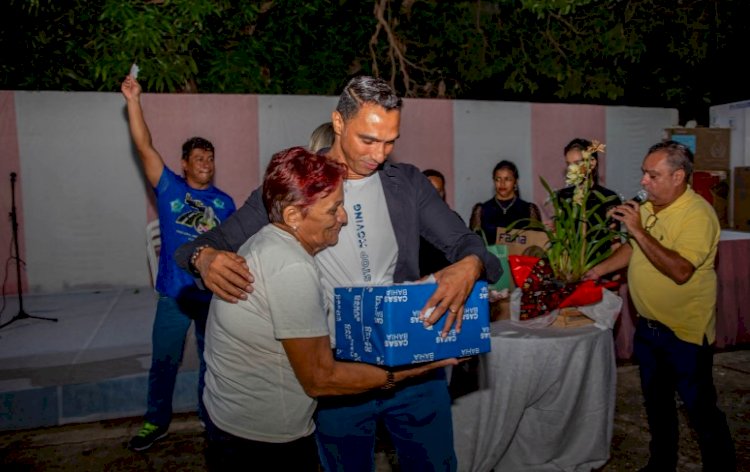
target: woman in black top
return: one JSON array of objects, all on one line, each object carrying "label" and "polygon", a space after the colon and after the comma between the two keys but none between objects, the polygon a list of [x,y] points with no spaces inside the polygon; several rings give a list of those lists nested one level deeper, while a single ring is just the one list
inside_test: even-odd
[{"label": "woman in black top", "polygon": [[[593,159],[592,184],[587,201],[587,208],[591,209],[598,205],[597,209],[588,217],[588,227],[601,226],[602,222],[606,222],[611,209],[622,203],[620,197],[613,191],[604,187],[599,184],[598,154],[595,152],[590,155]],[[580,163],[583,158],[583,153],[592,143],[588,140],[580,138],[575,138],[564,147],[564,155],[567,166]],[[605,237],[608,232],[605,228],[598,231],[588,231],[587,240],[592,244]],[[557,196],[559,200],[572,200],[574,193],[575,187],[569,186],[558,191]],[[608,254],[612,247],[602,247],[596,254]],[[606,201],[602,200],[596,193],[600,194]],[[611,224],[612,229],[615,229],[615,225]]]},{"label": "woman in black top", "polygon": [[[518,170],[515,164],[504,159],[496,165],[493,171],[495,194],[493,198],[483,203],[481,209],[481,228],[485,235],[489,244],[495,244],[497,236],[497,227],[506,228],[512,223],[519,220],[534,220],[541,221],[541,214],[538,207],[533,203],[522,200],[519,193],[518,182],[519,177]],[[524,228],[528,225],[523,222],[518,224],[517,228]]]},{"label": "woman in black top", "polygon": [[[613,191],[604,187],[599,184],[598,153],[595,152],[590,155],[593,159],[593,168],[592,175],[593,185],[590,190],[587,206],[591,208],[598,204],[602,203],[595,212],[603,222],[607,220],[609,210],[622,203],[619,196]],[[580,138],[575,138],[564,147],[564,156],[566,161],[566,165],[579,164],[583,158],[582,154],[592,143],[588,140]],[[572,199],[574,190],[574,186],[570,186],[563,189],[558,192],[560,199]],[[608,201],[603,204],[601,200],[594,192],[600,192]],[[598,223],[594,216],[590,220],[590,225]]]}]

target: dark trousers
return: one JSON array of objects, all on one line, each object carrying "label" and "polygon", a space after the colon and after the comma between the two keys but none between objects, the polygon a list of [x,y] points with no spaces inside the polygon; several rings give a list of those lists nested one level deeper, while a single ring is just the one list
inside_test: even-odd
[{"label": "dark trousers", "polygon": [[639,317],[634,338],[634,355],[639,364],[642,388],[651,436],[649,466],[658,471],[674,471],[677,463],[678,441],[678,418],[675,396],[675,390],[683,402],[691,425],[697,433],[704,471],[736,471],[736,460],[734,446],[724,414],[716,405],[717,396],[712,377],[713,357],[712,347],[705,340],[701,346],[680,340],[671,330],[662,324]]},{"label": "dark trousers", "polygon": [[316,435],[323,470],[330,472],[367,472],[375,470],[374,457],[377,430],[379,422],[387,432],[395,449],[401,471],[429,471],[452,472],[457,470],[457,461],[454,449],[452,420],[449,395],[444,370],[440,369],[430,374],[401,382],[392,390],[374,390],[357,395],[320,397],[316,414]]},{"label": "dark trousers", "polygon": [[204,387],[204,377],[205,369],[204,352],[205,332],[208,309],[208,303],[194,302],[190,304],[178,302],[175,298],[161,295],[159,299],[152,329],[152,359],[149,374],[149,383],[147,399],[147,411],[144,420],[165,428],[169,426],[172,418],[172,404],[177,376],[182,361],[185,342],[190,325],[194,322],[199,363],[198,390],[198,404],[197,409],[199,418],[205,422],[205,411],[202,398]]},{"label": "dark trousers", "polygon": [[219,428],[210,420],[210,416],[206,414],[206,436],[207,440],[206,461],[209,471],[214,472],[249,471],[262,471],[273,470],[284,471],[317,472],[319,463],[317,448],[314,434],[287,443],[273,443],[250,440],[235,436]]}]

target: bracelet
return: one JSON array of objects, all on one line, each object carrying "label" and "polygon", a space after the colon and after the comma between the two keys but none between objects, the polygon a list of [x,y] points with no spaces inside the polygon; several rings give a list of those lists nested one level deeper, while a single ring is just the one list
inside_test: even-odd
[{"label": "bracelet", "polygon": [[210,247],[209,245],[201,245],[196,248],[193,252],[190,258],[189,265],[190,269],[194,274],[199,275],[199,271],[197,269],[196,265],[197,259],[203,250]]},{"label": "bracelet", "polygon": [[388,390],[394,388],[396,385],[395,377],[393,372],[387,369],[386,373],[387,377],[386,378],[386,383],[380,388],[383,390]]}]

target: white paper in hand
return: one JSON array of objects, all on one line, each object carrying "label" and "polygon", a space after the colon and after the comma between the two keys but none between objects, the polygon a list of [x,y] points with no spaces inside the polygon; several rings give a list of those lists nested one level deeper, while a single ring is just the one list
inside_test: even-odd
[{"label": "white paper in hand", "polygon": [[133,63],[130,69],[129,75],[133,77],[136,80],[139,72],[139,68],[136,63]]}]

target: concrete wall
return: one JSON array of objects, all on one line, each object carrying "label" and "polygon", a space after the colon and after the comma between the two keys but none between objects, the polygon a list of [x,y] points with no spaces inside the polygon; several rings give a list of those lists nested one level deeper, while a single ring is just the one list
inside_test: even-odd
[{"label": "concrete wall", "polygon": [[[23,275],[24,288],[32,292],[71,291],[95,287],[144,286],[150,283],[145,248],[145,224],[155,217],[150,188],[145,184],[128,132],[124,101],[119,93],[67,92],[0,92],[0,175],[7,183],[0,183],[0,212],[10,212],[9,172],[17,172],[16,204],[19,215],[21,257],[26,263]],[[599,172],[607,187],[631,197],[638,188],[641,161],[647,148],[661,138],[664,129],[678,125],[678,114],[676,109],[425,99],[406,99],[400,135],[391,159],[440,170],[447,176],[448,203],[467,221],[472,204],[492,198],[491,168],[501,159],[513,160],[519,167],[521,196],[542,205],[547,197],[538,180],[541,175],[557,188],[562,185],[564,167],[562,148],[573,137],[597,138],[608,145]],[[337,97],[303,96],[144,94],[143,107],[157,147],[170,167],[178,170],[181,143],[190,136],[201,135],[216,145],[216,185],[228,192],[239,206],[259,184],[271,154],[285,147],[307,144],[310,132],[319,124],[329,120]],[[0,224],[0,260],[6,261],[11,254],[10,224]],[[16,293],[15,275],[12,263],[5,293]]]}]

